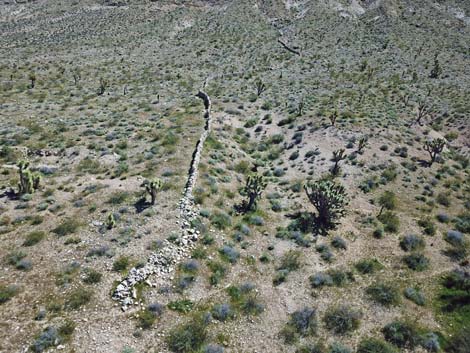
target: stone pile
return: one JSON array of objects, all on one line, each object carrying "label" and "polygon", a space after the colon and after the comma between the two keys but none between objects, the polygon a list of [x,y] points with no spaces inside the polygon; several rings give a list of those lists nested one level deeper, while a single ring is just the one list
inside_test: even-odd
[{"label": "stone pile", "polygon": [[126,310],[131,305],[136,304],[137,294],[135,285],[145,281],[149,284],[152,284],[146,279],[151,275],[156,275],[158,281],[162,283],[172,279],[172,275],[177,265],[183,258],[188,257],[200,233],[190,225],[197,215],[195,208],[193,196],[192,192],[197,180],[199,163],[201,158],[204,143],[210,132],[211,126],[211,117],[210,113],[211,103],[209,96],[205,92],[199,91],[197,97],[202,98],[205,108],[205,112],[204,116],[206,120],[204,130],[199,139],[194,150],[183,195],[179,203],[180,216],[181,236],[174,243],[164,239],[163,246],[156,252],[152,253],[147,262],[143,267],[131,269],[127,277],[117,286],[112,298],[120,302],[122,310]]}]

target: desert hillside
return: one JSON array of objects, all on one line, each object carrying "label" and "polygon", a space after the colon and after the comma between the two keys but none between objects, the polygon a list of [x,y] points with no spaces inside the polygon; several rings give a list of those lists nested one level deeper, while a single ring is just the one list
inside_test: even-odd
[{"label": "desert hillside", "polygon": [[0,0],[0,353],[32,352],[105,353],[327,353],[470,352],[470,2],[466,0],[210,0],[62,0]]}]

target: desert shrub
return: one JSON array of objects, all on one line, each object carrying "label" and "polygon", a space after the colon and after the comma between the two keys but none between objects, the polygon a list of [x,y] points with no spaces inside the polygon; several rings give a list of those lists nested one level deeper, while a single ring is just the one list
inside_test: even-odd
[{"label": "desert shrub", "polygon": [[366,289],[366,293],[370,299],[382,305],[387,306],[397,306],[400,302],[400,294],[398,288],[392,285],[388,284],[381,283],[377,283],[370,286]]},{"label": "desert shrub", "polygon": [[145,309],[140,311],[136,314],[138,322],[137,325],[139,328],[146,329],[150,329],[153,325],[157,318],[157,315],[153,312],[147,309]]},{"label": "desert shrub", "polygon": [[167,343],[171,351],[178,353],[186,353],[195,352],[199,350],[204,344],[207,338],[207,334],[206,323],[200,318],[195,318],[187,323],[178,326],[171,330],[167,338]]},{"label": "desert shrub", "polygon": [[439,193],[436,198],[437,203],[438,203],[446,207],[450,206],[451,201],[448,195],[449,194],[443,193]]},{"label": "desert shrub", "polygon": [[312,287],[315,288],[319,288],[325,286],[332,286],[333,284],[333,280],[329,274],[327,273],[319,273],[312,275],[309,279]]},{"label": "desert shrub", "polygon": [[224,353],[224,349],[222,346],[213,344],[208,344],[210,345],[205,346],[203,350],[203,353]]},{"label": "desert shrub", "polygon": [[334,258],[334,256],[330,249],[328,245],[324,244],[320,244],[316,246],[317,253],[318,251],[320,254],[321,259],[327,262],[332,262]]},{"label": "desert shrub", "polygon": [[397,203],[396,194],[391,191],[385,191],[380,197],[378,201],[379,205],[381,206],[380,213],[381,214],[384,209],[389,210],[394,210],[396,207]]},{"label": "desert shrub", "polygon": [[354,265],[356,269],[356,270],[362,274],[371,274],[383,268],[383,266],[377,259],[373,258],[371,259],[365,259],[361,260]]},{"label": "desert shrub", "polygon": [[342,306],[331,307],[327,310],[325,314],[323,319],[325,323],[327,329],[341,335],[355,330],[359,327],[360,323],[361,313],[345,305],[340,305]]},{"label": "desert shrub", "polygon": [[214,211],[210,217],[211,224],[214,225],[217,229],[222,230],[230,226],[231,226],[231,218],[229,215],[224,212],[216,210],[217,211]]},{"label": "desert shrub", "polygon": [[422,250],[425,246],[425,242],[423,238],[413,234],[410,234],[403,237],[400,242],[400,247],[405,251],[409,251]]},{"label": "desert shrub", "polygon": [[387,325],[381,330],[386,340],[391,343],[400,348],[408,348],[413,349],[418,343],[419,345],[420,338],[418,330],[415,326],[410,323],[403,322],[399,321],[395,321]]},{"label": "desert shrub", "polygon": [[215,261],[209,261],[207,265],[211,271],[212,273],[209,278],[211,285],[215,285],[219,284],[221,280],[225,277],[227,270],[223,263]]},{"label": "desert shrub", "polygon": [[459,331],[449,340],[449,343],[446,352],[453,353],[466,353],[470,352],[470,329],[469,327],[465,327]]},{"label": "desert shrub", "polygon": [[278,270],[284,270],[293,271],[299,269],[301,266],[301,262],[300,260],[301,256],[301,252],[293,250],[290,250],[284,254],[281,259],[280,266],[279,264]]},{"label": "desert shrub", "polygon": [[380,339],[374,338],[366,338],[361,340],[359,344],[357,349],[357,353],[397,353],[396,349],[388,343]]},{"label": "desert shrub", "polygon": [[7,302],[8,301],[12,298],[18,293],[18,289],[16,286],[12,285],[7,286],[1,285],[0,286],[0,305]]},{"label": "desert shrub", "polygon": [[404,297],[410,300],[416,304],[421,306],[425,305],[426,300],[425,299],[424,295],[417,289],[410,287],[408,287],[404,289]]},{"label": "desert shrub", "polygon": [[373,232],[373,236],[378,239],[379,239],[383,238],[384,234],[384,229],[383,225],[379,224]]},{"label": "desert shrub", "polygon": [[378,220],[384,224],[384,230],[387,232],[391,232],[393,233],[398,231],[399,225],[399,220],[398,216],[394,213],[390,211],[384,211],[379,217],[378,215]]},{"label": "desert shrub", "polygon": [[52,326],[48,326],[41,334],[39,334],[36,338],[31,347],[32,351],[39,353],[44,351],[51,347],[59,345],[62,341],[62,340],[56,327]]},{"label": "desert shrub", "polygon": [[71,234],[75,233],[81,225],[81,224],[78,220],[71,218],[67,218],[62,221],[63,222],[51,231],[60,237]]},{"label": "desert shrub", "polygon": [[432,332],[430,332],[425,334],[421,335],[420,340],[420,344],[423,348],[429,352],[440,352],[441,350],[439,339],[438,335]]},{"label": "desert shrub", "polygon": [[193,259],[194,260],[190,260],[184,263],[183,263],[181,267],[183,271],[190,273],[196,273],[199,269],[200,266],[198,261]]},{"label": "desert shrub", "polygon": [[15,267],[17,263],[26,257],[26,253],[25,253],[21,251],[13,251],[8,254],[7,255],[5,259],[6,261],[9,265],[15,265]]},{"label": "desert shrub", "polygon": [[299,337],[303,337],[310,336],[316,333],[317,328],[318,324],[316,316],[316,309],[306,307],[291,314],[288,322],[285,326],[281,331],[281,335],[286,343],[293,343],[297,341]]},{"label": "desert shrub", "polygon": [[113,255],[113,251],[106,245],[103,246],[95,247],[89,250],[86,256],[89,257],[94,257],[96,256],[101,257],[107,255],[105,256],[112,257]]},{"label": "desert shrub", "polygon": [[332,246],[337,249],[341,249],[346,250],[347,248],[347,244],[345,240],[341,237],[340,236],[336,236],[332,239],[331,244]]},{"label": "desert shrub", "polygon": [[429,266],[429,259],[424,256],[423,254],[419,253],[414,253],[403,257],[403,260],[408,267],[409,268],[415,271],[422,271],[426,270]]},{"label": "desert shrub", "polygon": [[467,213],[463,213],[454,218],[454,222],[453,220],[456,230],[457,230],[464,233],[470,233],[470,214],[468,211]]},{"label": "desert shrub", "polygon": [[331,344],[328,350],[327,349],[327,353],[352,353],[352,350],[348,347],[347,347],[340,343],[336,342],[332,344]]},{"label": "desert shrub", "polygon": [[103,275],[99,272],[93,269],[86,269],[85,271],[85,275],[83,278],[83,282],[87,284],[95,284],[101,282],[102,276]]},{"label": "desert shrub", "polygon": [[451,231],[448,231],[444,238],[447,242],[454,246],[462,246],[464,242],[464,237],[462,233],[458,231],[453,230],[449,230]]},{"label": "desert shrub", "polygon": [[418,225],[423,228],[424,233],[431,236],[435,235],[436,231],[436,227],[434,222],[429,218],[425,218],[418,221]]},{"label": "desert shrub", "polygon": [[157,317],[162,315],[165,307],[162,304],[158,303],[152,303],[147,306],[147,310],[153,313],[154,313],[155,317],[156,315]]},{"label": "desert shrub", "polygon": [[187,299],[182,299],[180,300],[172,301],[167,305],[169,309],[182,313],[186,313],[190,312],[193,308],[194,304],[191,300]]},{"label": "desert shrub", "polygon": [[93,294],[90,290],[83,288],[77,288],[69,294],[65,301],[65,308],[69,310],[75,310],[88,303],[91,299],[93,295]]},{"label": "desert shrub", "polygon": [[223,259],[233,264],[234,263],[236,263],[240,256],[240,253],[234,248],[228,245],[224,245],[219,251],[220,254]]},{"label": "desert shrub", "polygon": [[444,223],[448,223],[450,221],[450,217],[446,214],[444,213],[440,213],[436,215],[436,218],[439,222]]},{"label": "desert shrub", "polygon": [[32,246],[38,243],[45,238],[46,235],[45,232],[41,231],[34,231],[32,232],[27,234],[23,243],[23,246]]},{"label": "desert shrub", "polygon": [[129,258],[125,256],[121,256],[113,262],[113,271],[120,272],[125,271],[129,265]]},{"label": "desert shrub", "polygon": [[230,319],[234,318],[235,314],[230,304],[228,303],[224,303],[220,304],[216,304],[212,309],[211,313],[212,315],[215,319],[223,322]]},{"label": "desert shrub", "polygon": [[321,343],[308,343],[298,347],[295,352],[296,353],[323,353],[325,352],[325,348],[323,344]]},{"label": "desert shrub", "polygon": [[233,285],[227,288],[227,292],[231,299],[231,303],[233,308],[241,312],[246,315],[258,315],[264,311],[265,307],[260,301],[256,292],[254,291],[255,287],[252,283],[248,282],[238,286]]}]

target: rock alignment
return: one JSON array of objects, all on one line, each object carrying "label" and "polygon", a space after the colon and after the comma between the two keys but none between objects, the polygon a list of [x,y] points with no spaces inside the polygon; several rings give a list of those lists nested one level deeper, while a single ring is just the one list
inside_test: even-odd
[{"label": "rock alignment", "polygon": [[204,143],[210,132],[211,128],[211,102],[209,97],[204,91],[199,91],[196,96],[202,99],[205,109],[204,117],[205,121],[204,129],[195,147],[188,172],[188,178],[184,190],[183,195],[179,203],[180,217],[181,221],[176,221],[181,227],[181,237],[175,242],[164,240],[161,248],[157,251],[151,254],[147,262],[143,267],[130,269],[128,276],[116,287],[112,297],[115,300],[120,302],[122,310],[126,310],[132,305],[136,304],[137,295],[136,284],[143,282],[152,285],[147,279],[150,275],[156,275],[158,282],[162,284],[171,279],[177,264],[184,258],[189,256],[190,252],[198,238],[200,232],[193,228],[191,224],[197,215],[192,192],[197,180],[199,163],[201,158]]}]

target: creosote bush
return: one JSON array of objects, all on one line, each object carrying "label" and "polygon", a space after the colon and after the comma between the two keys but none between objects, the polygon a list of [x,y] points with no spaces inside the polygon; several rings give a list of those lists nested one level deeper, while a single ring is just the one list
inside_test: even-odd
[{"label": "creosote bush", "polygon": [[171,351],[177,353],[189,353],[198,351],[204,344],[208,336],[207,329],[207,325],[203,319],[204,318],[197,317],[186,323],[182,324],[172,329],[167,338],[167,343]]},{"label": "creosote bush", "polygon": [[388,307],[391,306],[397,306],[400,302],[400,294],[398,288],[390,284],[378,283],[370,286],[366,289],[366,293],[370,299],[378,303]]}]

